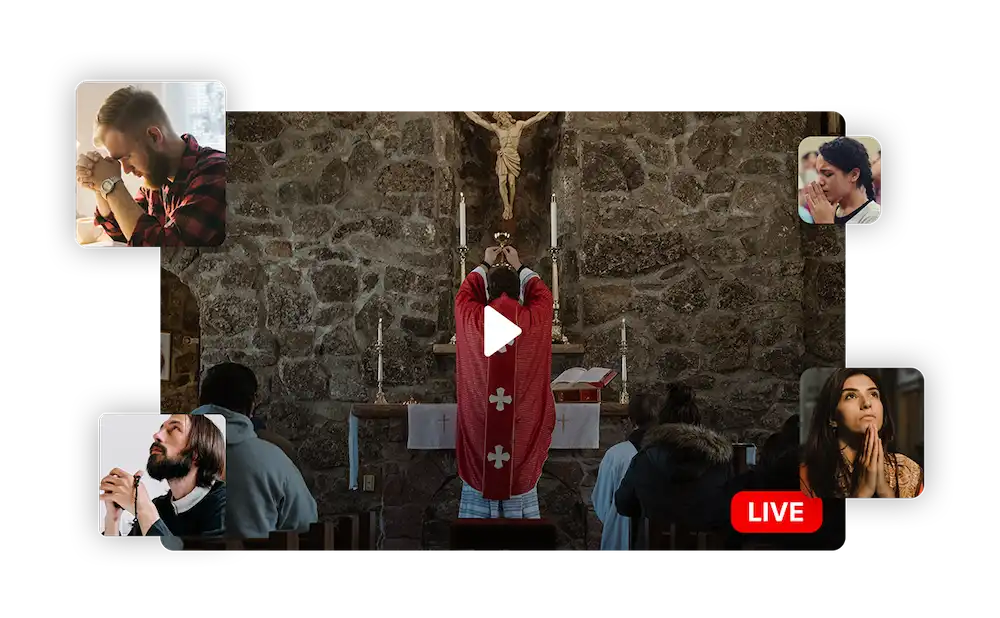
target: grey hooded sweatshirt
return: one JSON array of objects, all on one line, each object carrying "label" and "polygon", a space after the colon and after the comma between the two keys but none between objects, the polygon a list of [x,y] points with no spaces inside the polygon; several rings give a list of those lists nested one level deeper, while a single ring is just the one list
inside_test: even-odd
[{"label": "grey hooded sweatshirt", "polygon": [[191,414],[222,414],[226,420],[226,485],[227,489],[226,536],[233,538],[267,538],[272,531],[293,531],[304,532],[318,519],[316,503],[306,485],[300,472],[279,447],[258,437],[249,418],[242,414],[214,405],[204,405],[194,410]]}]

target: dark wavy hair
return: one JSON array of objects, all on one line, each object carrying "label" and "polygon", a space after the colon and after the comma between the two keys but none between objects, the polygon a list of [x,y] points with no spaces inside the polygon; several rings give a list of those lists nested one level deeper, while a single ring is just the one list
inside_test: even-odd
[{"label": "dark wavy hair", "polygon": [[845,173],[849,173],[854,169],[859,169],[859,176],[856,182],[857,187],[864,187],[869,200],[874,200],[875,194],[870,160],[866,148],[859,141],[846,137],[839,137],[820,146],[819,153],[824,159]]},{"label": "dark wavy hair", "polygon": [[210,487],[217,480],[225,476],[226,449],[226,443],[221,431],[208,416],[200,415],[189,415],[191,422],[188,435],[188,442],[184,454],[191,456],[198,469],[196,477],[196,484],[201,487]]},{"label": "dark wavy hair", "polygon": [[[842,453],[836,427],[832,424],[838,422],[837,411],[844,383],[852,376],[865,375],[871,379],[882,394],[882,377],[879,371],[874,369],[845,368],[834,371],[824,383],[811,419],[803,454],[803,462],[806,466],[809,486],[815,495],[823,499],[846,498],[852,495],[860,483],[862,471],[861,466],[855,465],[851,474],[848,463]],[[886,457],[896,474],[896,494],[899,495],[898,471],[894,445],[895,425],[890,402],[882,398],[883,414],[883,424],[878,436],[882,441]],[[843,478],[849,478],[846,494],[839,481]]]},{"label": "dark wavy hair", "polygon": [[667,393],[665,402],[658,414],[658,419],[660,424],[673,423],[681,423],[695,425],[701,425],[702,421],[695,398],[693,389],[689,386],[679,383],[670,383],[666,389]]}]

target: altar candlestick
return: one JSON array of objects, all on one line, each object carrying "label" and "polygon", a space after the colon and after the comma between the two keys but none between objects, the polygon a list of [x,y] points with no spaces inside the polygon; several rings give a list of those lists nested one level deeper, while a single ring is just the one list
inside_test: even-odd
[{"label": "altar candlestick", "polygon": [[378,379],[380,386],[383,378],[382,355],[382,318],[380,318],[378,328],[378,348],[379,352],[378,361]]},{"label": "altar candlestick", "polygon": [[460,246],[466,246],[466,205],[463,191],[460,195]]},{"label": "altar candlestick", "polygon": [[551,247],[557,247],[557,206],[555,196],[553,192],[550,209],[550,215],[551,223],[550,227],[551,231]]},{"label": "altar candlestick", "polygon": [[621,359],[622,367],[622,379],[624,383],[627,383],[627,375],[626,352],[626,334],[625,317],[622,320],[622,339],[621,343],[622,361]]}]

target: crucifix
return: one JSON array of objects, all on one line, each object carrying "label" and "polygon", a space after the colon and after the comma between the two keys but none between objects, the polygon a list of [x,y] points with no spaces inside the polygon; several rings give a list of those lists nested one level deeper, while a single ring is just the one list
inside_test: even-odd
[{"label": "crucifix", "polygon": [[474,112],[464,112],[476,124],[494,133],[499,138],[499,148],[497,154],[496,170],[502,202],[504,207],[502,217],[505,221],[513,218],[513,205],[515,194],[515,185],[520,172],[521,163],[518,147],[524,129],[538,122],[551,112],[540,112],[528,120],[515,120],[509,112],[493,112],[496,123],[490,123]]}]

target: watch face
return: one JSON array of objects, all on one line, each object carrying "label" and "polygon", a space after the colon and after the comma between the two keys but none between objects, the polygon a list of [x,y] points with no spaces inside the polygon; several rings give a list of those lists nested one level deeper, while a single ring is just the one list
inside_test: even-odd
[{"label": "watch face", "polygon": [[110,192],[114,187],[114,181],[110,179],[107,179],[102,182],[102,189],[104,193]]}]

